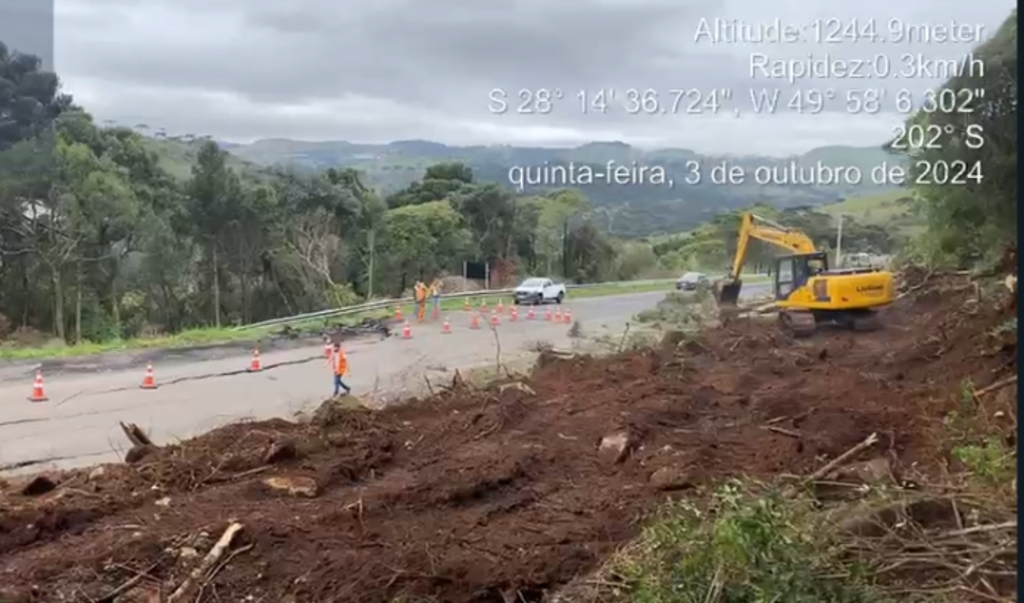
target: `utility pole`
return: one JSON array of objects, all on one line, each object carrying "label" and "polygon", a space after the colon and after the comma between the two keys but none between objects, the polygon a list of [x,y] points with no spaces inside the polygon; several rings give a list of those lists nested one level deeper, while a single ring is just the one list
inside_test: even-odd
[{"label": "utility pole", "polygon": [[836,267],[839,268],[842,266],[842,247],[843,225],[844,214],[839,214],[838,221],[838,228],[836,252]]},{"label": "utility pole", "polygon": [[569,280],[569,218],[566,218],[563,225],[563,279]]}]

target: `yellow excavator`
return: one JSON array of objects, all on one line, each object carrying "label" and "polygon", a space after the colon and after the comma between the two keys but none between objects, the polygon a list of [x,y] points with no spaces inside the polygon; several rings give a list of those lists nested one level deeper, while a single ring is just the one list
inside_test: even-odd
[{"label": "yellow excavator", "polygon": [[779,310],[779,322],[784,331],[798,337],[813,335],[819,325],[826,324],[862,331],[875,330],[882,327],[875,311],[894,302],[894,281],[892,273],[873,268],[829,269],[827,253],[816,248],[813,241],[806,234],[746,212],[742,218],[736,255],[729,275],[717,285],[720,306],[729,307],[737,304],[742,284],[740,277],[752,239],[760,240],[784,249],[791,253],[774,258],[772,274],[775,305]]}]

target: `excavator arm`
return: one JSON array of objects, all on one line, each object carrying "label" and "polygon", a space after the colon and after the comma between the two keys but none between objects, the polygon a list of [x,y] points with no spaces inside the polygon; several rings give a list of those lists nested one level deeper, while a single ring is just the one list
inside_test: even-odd
[{"label": "excavator arm", "polygon": [[738,300],[741,285],[740,276],[746,262],[750,241],[756,239],[772,244],[793,253],[813,253],[817,250],[812,240],[803,232],[783,226],[765,218],[746,212],[742,217],[736,253],[731,271],[720,285],[719,294],[719,302],[725,304],[735,304]]}]

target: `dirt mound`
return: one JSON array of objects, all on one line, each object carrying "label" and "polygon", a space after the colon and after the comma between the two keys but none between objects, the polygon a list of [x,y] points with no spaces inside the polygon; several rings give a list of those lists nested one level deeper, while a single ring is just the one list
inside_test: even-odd
[{"label": "dirt mound", "polygon": [[281,421],[232,425],[188,442],[156,451],[133,464],[54,475],[55,489],[43,495],[26,496],[12,483],[0,500],[0,592],[15,601],[114,600],[110,593],[160,587],[167,594],[182,582],[232,520],[244,526],[232,547],[195,587],[210,597],[275,601],[389,601],[402,596],[451,601],[539,601],[554,588],[587,571],[637,533],[639,520],[665,499],[731,475],[807,474],[875,432],[896,467],[939,470],[946,452],[933,434],[965,377],[981,388],[1014,371],[1017,341],[997,328],[1006,320],[996,299],[978,301],[970,282],[932,277],[885,314],[888,330],[869,334],[827,333],[805,340],[788,340],[769,325],[741,320],[677,347],[597,359],[547,354],[527,386],[478,390],[458,383],[429,400],[376,412],[349,410],[329,413],[332,420],[304,426]]}]

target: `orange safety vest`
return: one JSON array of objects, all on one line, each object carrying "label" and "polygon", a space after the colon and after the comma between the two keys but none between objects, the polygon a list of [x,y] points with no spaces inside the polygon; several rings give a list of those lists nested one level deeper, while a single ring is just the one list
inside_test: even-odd
[{"label": "orange safety vest", "polygon": [[416,285],[415,294],[417,301],[424,301],[426,298],[426,286],[421,283]]},{"label": "orange safety vest", "polygon": [[335,375],[344,376],[348,373],[348,362],[346,353],[340,349],[333,353],[332,359]]}]

